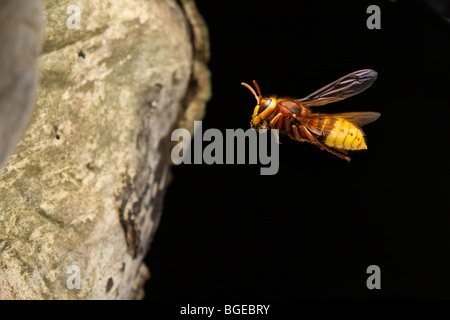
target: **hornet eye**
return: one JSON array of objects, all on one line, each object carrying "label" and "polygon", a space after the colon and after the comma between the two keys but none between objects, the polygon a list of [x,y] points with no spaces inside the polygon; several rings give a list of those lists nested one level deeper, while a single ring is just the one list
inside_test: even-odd
[{"label": "hornet eye", "polygon": [[268,100],[263,101],[263,103],[261,103],[259,110],[259,112],[261,112],[265,110],[271,103],[271,99],[266,99]]}]

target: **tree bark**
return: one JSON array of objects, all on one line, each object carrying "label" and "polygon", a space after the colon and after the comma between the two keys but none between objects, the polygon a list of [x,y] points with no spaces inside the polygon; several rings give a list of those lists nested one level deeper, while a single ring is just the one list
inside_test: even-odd
[{"label": "tree bark", "polygon": [[[192,122],[201,118],[210,95],[210,77],[206,64],[209,58],[208,33],[205,25],[192,0],[110,0],[80,0],[76,1],[48,0],[43,5],[45,28],[38,70],[39,78],[35,106],[28,125],[12,155],[0,170],[0,297],[4,299],[134,299],[143,297],[143,286],[150,273],[142,262],[158,224],[166,184],[171,131],[180,125],[192,131]],[[33,1],[17,1],[23,3],[21,9],[28,10]],[[0,91],[0,112],[6,92]],[[34,10],[32,18],[39,22],[39,10]],[[13,58],[0,55],[2,65]],[[76,12],[79,12],[79,30],[76,26]],[[6,8],[0,8],[0,18],[5,12]],[[21,100],[16,105],[26,105]]]},{"label": "tree bark", "polygon": [[1,2],[0,13],[0,136],[0,167],[13,151],[28,120],[34,103],[37,73],[37,63],[41,42],[42,23],[41,4],[40,0],[30,2],[26,0],[6,0]]}]

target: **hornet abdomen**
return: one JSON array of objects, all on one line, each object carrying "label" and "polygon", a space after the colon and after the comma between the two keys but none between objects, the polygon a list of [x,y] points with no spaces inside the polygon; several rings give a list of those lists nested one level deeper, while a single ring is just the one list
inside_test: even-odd
[{"label": "hornet abdomen", "polygon": [[313,119],[317,121],[316,127],[317,126],[318,131],[322,132],[320,139],[322,141],[328,146],[339,149],[350,150],[363,150],[368,148],[365,142],[363,131],[351,122],[347,120],[338,118],[322,118],[320,117],[316,119]]}]

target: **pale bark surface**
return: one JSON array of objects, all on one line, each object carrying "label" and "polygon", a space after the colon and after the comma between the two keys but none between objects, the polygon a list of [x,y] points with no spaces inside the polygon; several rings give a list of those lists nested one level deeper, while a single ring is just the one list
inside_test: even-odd
[{"label": "pale bark surface", "polygon": [[[13,154],[0,170],[0,297],[4,299],[133,299],[142,297],[142,288],[150,273],[142,262],[158,224],[166,182],[171,131],[179,125],[192,130],[192,121],[201,118],[210,93],[209,71],[206,66],[209,54],[207,29],[197,11],[194,1],[150,0],[81,0],[75,1],[44,1],[43,9],[45,27],[39,65],[39,82],[37,87],[36,102],[30,121]],[[80,29],[68,29],[68,5],[77,5],[81,11]],[[69,266],[78,266],[81,278],[81,289],[69,289],[66,282],[73,273],[67,273]]]},{"label": "pale bark surface", "polygon": [[26,125],[34,103],[37,72],[37,62],[41,45],[42,22],[41,1],[15,0],[6,0],[1,2],[0,13],[0,167],[14,150],[20,136]]}]

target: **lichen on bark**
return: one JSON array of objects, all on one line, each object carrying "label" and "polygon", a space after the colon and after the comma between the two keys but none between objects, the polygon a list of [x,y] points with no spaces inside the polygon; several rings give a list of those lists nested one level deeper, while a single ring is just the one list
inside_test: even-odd
[{"label": "lichen on bark", "polygon": [[[0,296],[5,299],[130,299],[142,297],[142,287],[149,273],[142,261],[158,223],[165,187],[171,130],[185,119],[186,110],[190,110],[189,120],[199,119],[210,95],[209,71],[206,66],[208,55],[206,28],[197,12],[193,1],[176,2],[169,0],[63,1],[44,1],[45,33],[39,71],[40,76],[35,109],[15,152],[0,170]],[[81,11],[81,29],[67,29],[68,5],[77,5]],[[68,268],[74,265],[80,269],[81,289],[69,289],[67,283],[69,277]]]}]

